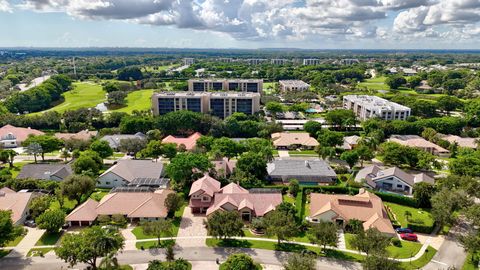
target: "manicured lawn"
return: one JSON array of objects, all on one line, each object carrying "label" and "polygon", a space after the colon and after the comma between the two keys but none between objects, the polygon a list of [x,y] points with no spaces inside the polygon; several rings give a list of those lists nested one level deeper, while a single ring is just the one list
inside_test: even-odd
[{"label": "manicured lawn", "polygon": [[35,113],[35,114],[39,114],[48,111],[56,111],[62,113],[68,110],[74,110],[82,108],[90,108],[94,107],[100,103],[106,101],[106,94],[101,85],[96,84],[91,82],[76,82],[72,84],[75,87],[71,90],[62,94],[64,98],[63,102],[54,107],[44,111]]},{"label": "manicured lawn", "polygon": [[[414,256],[418,253],[422,246],[422,244],[417,242],[403,241],[401,241],[402,245],[401,247],[398,247],[391,245],[387,248],[388,254],[389,252],[389,257],[402,259],[400,258],[409,258]],[[351,240],[352,240],[354,236],[353,234],[345,233],[345,238],[347,250],[348,249],[354,250],[354,249],[351,244]]]},{"label": "manicured lawn", "polygon": [[[68,212],[74,209],[77,205],[77,201],[75,200],[69,200],[68,198],[64,197],[63,209],[68,211],[66,212]],[[61,209],[59,201],[56,199],[54,199],[50,205],[50,209]]]},{"label": "manicured lawn", "polygon": [[144,110],[149,110],[151,107],[151,97],[153,93],[154,90],[149,89],[151,90],[139,90],[131,92],[127,95],[126,99],[126,107],[124,107],[117,109],[111,111],[120,112],[124,112],[130,114],[135,110],[141,111]]},{"label": "manicured lawn", "polygon": [[480,261],[478,261],[480,255],[479,253],[476,257],[477,261],[475,263],[472,259],[472,253],[468,253],[467,257],[464,264],[462,268],[462,270],[477,270],[479,269],[478,265],[479,266]]},{"label": "manicured lawn", "polygon": [[326,254],[320,252],[320,248],[316,247],[305,246],[296,244],[289,244],[283,243],[279,245],[275,242],[271,242],[254,240],[238,240],[234,239],[228,240],[206,239],[207,246],[212,247],[233,247],[252,248],[272,250],[291,252],[299,252],[306,249],[314,251],[321,256],[331,257],[343,260],[354,261],[359,261],[363,260],[364,256],[359,254],[354,253],[344,252],[333,250],[327,250]]},{"label": "manicured lawn", "polygon": [[0,250],[0,258],[2,258],[9,254],[11,251],[12,250]]},{"label": "manicured lawn", "polygon": [[295,203],[295,197],[290,196],[292,195],[286,194],[284,195],[283,196],[283,201],[286,202],[291,203],[293,206]]},{"label": "manicured lawn", "polygon": [[90,196],[90,198],[95,199],[93,200],[99,201],[106,195],[110,192],[110,189],[103,189],[97,188]]},{"label": "manicured lawn", "polygon": [[31,248],[27,254],[27,257],[34,257],[44,255],[54,249],[52,248]]},{"label": "manicured lawn", "polygon": [[289,155],[303,155],[314,156],[318,156],[318,152],[317,154],[314,150],[303,150],[301,151],[288,151]]},{"label": "manicured lawn", "polygon": [[[177,236],[180,225],[182,215],[186,205],[185,205],[175,213],[175,216],[172,221],[173,226],[172,229],[172,235],[173,237]],[[138,239],[148,239],[157,238],[156,236],[144,234],[142,226],[136,226],[132,231],[132,232],[136,237]],[[162,235],[162,237],[170,237],[167,235]],[[156,241],[152,241],[155,242],[156,244]]]},{"label": "manicured lawn", "polygon": [[[289,239],[289,241],[300,242],[306,243],[310,243],[310,242],[306,233],[302,232],[296,236]],[[268,239],[277,239],[276,236],[270,236],[270,237],[266,235],[255,235],[248,229],[244,229],[243,232],[244,230],[245,237],[265,238]]]},{"label": "manicured lawn", "polygon": [[142,249],[142,247],[145,249],[160,248],[164,248],[170,245],[174,245],[176,241],[172,240],[164,240],[160,242],[160,245],[158,245],[158,241],[154,240],[150,241],[142,242],[137,242],[136,244],[136,248],[138,249]]},{"label": "manicured lawn", "polygon": [[390,89],[388,85],[385,84],[386,77],[380,76],[382,77],[377,77],[372,79],[368,79],[363,82],[360,82],[358,85],[359,88],[364,87],[371,90],[388,90]]},{"label": "manicured lawn", "polygon": [[[434,221],[429,210],[427,209],[419,209],[388,202],[385,202],[385,205],[389,207],[395,215],[397,219],[400,223],[402,227],[406,227],[408,223],[413,223],[425,226],[432,226],[434,223]],[[407,211],[411,213],[411,217],[408,222],[405,214]]]},{"label": "manicured lawn", "polygon": [[25,234],[23,234],[17,237],[13,240],[5,244],[6,247],[13,247],[17,246],[20,241],[25,237]]},{"label": "manicured lawn", "polygon": [[35,245],[36,246],[44,246],[55,245],[59,240],[63,234],[63,231],[59,231],[61,232],[53,233],[49,233],[45,232]]},{"label": "manicured lawn", "polygon": [[433,248],[430,246],[429,246],[424,254],[418,259],[414,261],[410,262],[405,262],[401,263],[401,266],[405,269],[409,270],[412,269],[420,269],[430,262],[433,257],[437,251]]}]

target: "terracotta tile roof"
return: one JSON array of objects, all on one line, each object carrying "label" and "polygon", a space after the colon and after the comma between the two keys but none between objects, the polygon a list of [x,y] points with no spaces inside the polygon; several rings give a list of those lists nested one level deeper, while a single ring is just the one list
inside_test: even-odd
[{"label": "terracotta tile roof", "polygon": [[96,207],[97,207],[99,203],[93,199],[89,198],[89,199],[79,206],[72,211],[65,219],[67,222],[70,221],[92,221],[92,222],[96,219],[98,215],[96,211]]},{"label": "terracotta tile roof", "polygon": [[82,140],[86,141],[91,139],[92,138],[97,136],[98,132],[96,131],[82,130],[82,131],[75,133],[55,133],[55,137],[62,140],[66,140],[73,139]]},{"label": "terracotta tile roof", "polygon": [[197,140],[202,136],[200,132],[195,132],[195,133],[186,138],[182,137],[178,137],[170,135],[166,137],[162,140],[162,143],[174,143],[178,145],[176,146],[179,146],[183,144],[187,150],[192,150],[196,145]]},{"label": "terracotta tile roof", "polygon": [[237,210],[239,210],[246,207],[254,211],[255,215],[258,217],[264,216],[264,215],[273,210],[282,202],[282,197],[281,193],[245,193],[229,194],[217,193],[214,198],[214,202],[212,206],[207,210],[207,215],[211,214],[218,210],[222,210],[226,203],[233,205]]},{"label": "terracotta tile roof", "polygon": [[273,141],[273,145],[276,147],[287,147],[293,145],[299,145],[311,147],[315,147],[315,146],[319,145],[318,141],[310,136],[308,133],[304,132],[293,132],[291,133],[287,132],[284,132],[280,133],[272,133],[271,137]]},{"label": "terracotta tile roof", "polygon": [[423,149],[428,148],[434,149],[436,152],[441,153],[446,153],[450,152],[446,149],[445,149],[440,146],[428,141],[421,137],[416,135],[392,135],[389,140],[390,141],[398,143],[402,145],[412,147],[419,148]]},{"label": "terracotta tile roof", "polygon": [[67,216],[67,221],[94,221],[98,215],[110,215],[119,214],[127,216],[129,218],[162,218],[167,216],[167,210],[164,205],[164,201],[168,194],[173,193],[171,190],[162,189],[154,192],[117,192],[108,194],[98,203],[92,200],[88,200],[83,204],[75,209],[71,214]]},{"label": "terracotta tile roof", "polygon": [[189,193],[189,196],[199,191],[202,191],[211,197],[213,197],[214,193],[218,192],[220,191],[221,183],[213,178],[206,174],[201,178],[193,182]]},{"label": "terracotta tile roof", "polygon": [[13,212],[11,218],[14,224],[21,220],[28,208],[29,204],[31,200],[35,195],[31,192],[14,192],[13,190],[6,188],[2,188],[0,195],[0,210],[9,210]]},{"label": "terracotta tile roof", "polygon": [[381,199],[377,196],[369,192],[362,189],[359,194],[354,196],[344,195],[336,195],[312,193],[311,196],[311,219],[329,211],[335,212],[337,217],[341,218],[347,222],[352,219],[357,219],[364,222],[364,227],[375,227],[384,233],[393,234],[394,230],[391,224]]},{"label": "terracotta tile roof", "polygon": [[479,138],[471,138],[461,137],[454,135],[445,135],[440,137],[443,139],[451,143],[457,143],[459,147],[471,148],[476,149],[477,147],[477,139]]},{"label": "terracotta tile roof", "polygon": [[235,168],[236,166],[236,160],[229,160],[226,158],[221,159],[223,160],[216,160],[211,162],[215,165],[214,166],[215,170],[217,173],[222,172],[227,175],[231,174]]},{"label": "terracotta tile roof", "polygon": [[236,193],[248,193],[250,192],[239,185],[235,183],[230,183],[227,185],[220,189],[219,193],[229,194]]},{"label": "terracotta tile roof", "polygon": [[20,144],[27,139],[29,135],[44,135],[45,133],[41,131],[34,129],[28,128],[16,127],[8,124],[0,128],[0,136],[3,140],[6,135],[13,134],[16,138],[17,143]]}]

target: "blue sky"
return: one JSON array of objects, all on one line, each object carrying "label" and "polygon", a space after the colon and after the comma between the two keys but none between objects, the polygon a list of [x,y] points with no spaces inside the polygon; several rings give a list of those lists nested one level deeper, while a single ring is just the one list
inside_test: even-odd
[{"label": "blue sky", "polygon": [[3,35],[0,41],[0,47],[24,46],[29,47],[167,47],[190,48],[243,48],[288,47],[320,49],[325,48],[339,48],[370,49],[378,48],[421,49],[479,49],[478,45],[480,33],[480,0],[263,0],[58,0],[0,0],[0,30]]}]

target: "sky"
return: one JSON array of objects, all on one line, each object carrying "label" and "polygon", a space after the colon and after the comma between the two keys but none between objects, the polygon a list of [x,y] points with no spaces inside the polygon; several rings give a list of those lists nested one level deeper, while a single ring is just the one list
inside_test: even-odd
[{"label": "sky", "polygon": [[294,48],[317,49],[480,49],[480,0],[254,0],[0,0],[0,47],[121,47],[222,48]]}]

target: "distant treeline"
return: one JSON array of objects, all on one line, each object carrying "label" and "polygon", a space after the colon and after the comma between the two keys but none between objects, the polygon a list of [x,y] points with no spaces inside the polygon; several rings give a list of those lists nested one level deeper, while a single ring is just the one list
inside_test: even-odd
[{"label": "distant treeline", "polygon": [[8,111],[13,113],[36,112],[50,108],[53,101],[58,101],[61,97],[62,93],[71,89],[72,81],[68,76],[62,75],[55,75],[36,87],[23,92],[14,93],[5,100],[4,105]]}]

